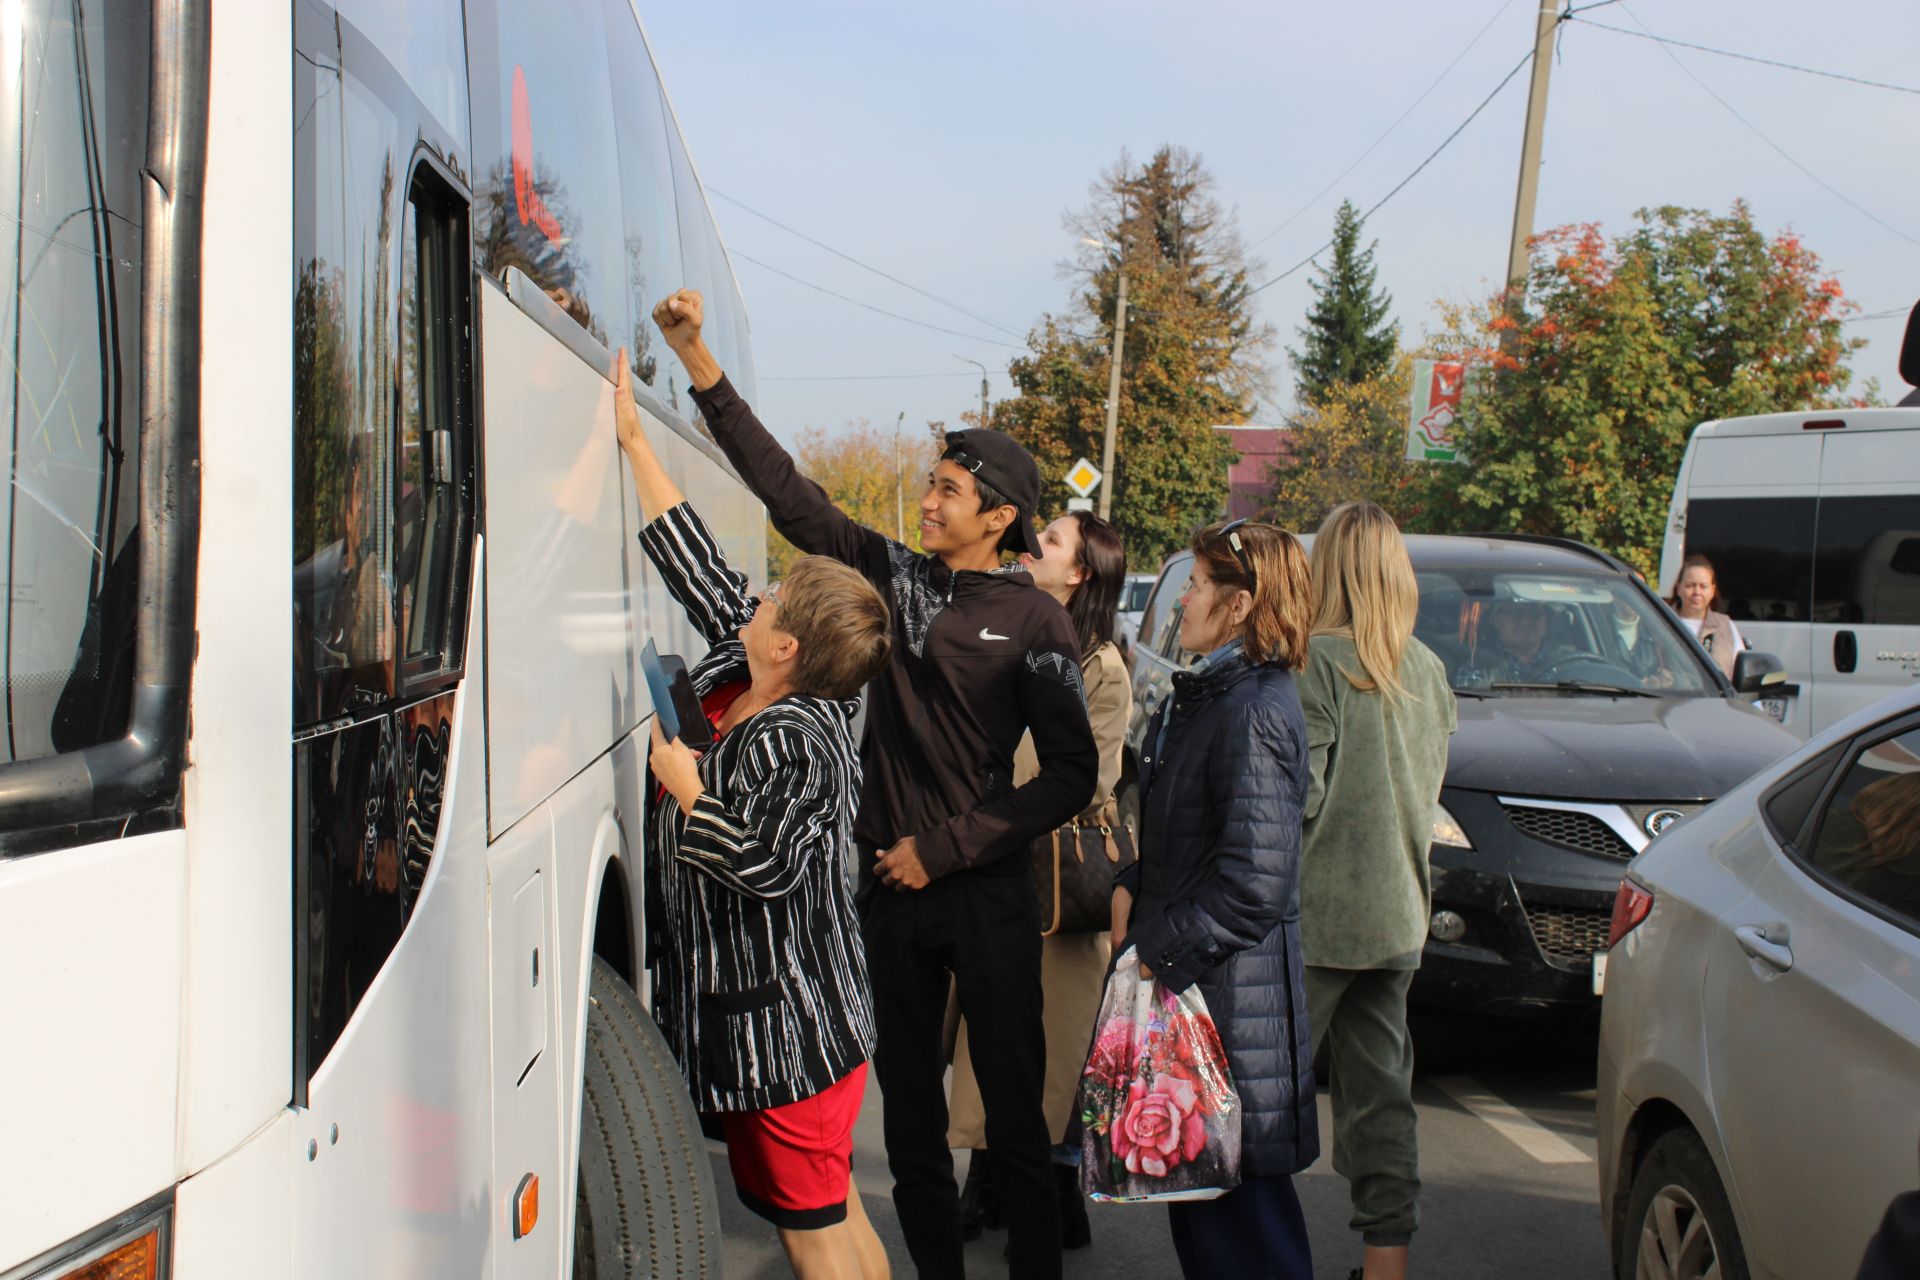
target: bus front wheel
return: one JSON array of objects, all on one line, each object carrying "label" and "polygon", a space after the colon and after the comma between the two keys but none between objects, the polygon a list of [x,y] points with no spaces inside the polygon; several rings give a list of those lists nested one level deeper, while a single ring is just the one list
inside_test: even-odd
[{"label": "bus front wheel", "polygon": [[631,988],[605,960],[595,956],[589,993],[573,1274],[577,1280],[676,1280],[680,1277],[721,1277],[721,1232],[715,1184],[697,1114],[665,1040]]}]

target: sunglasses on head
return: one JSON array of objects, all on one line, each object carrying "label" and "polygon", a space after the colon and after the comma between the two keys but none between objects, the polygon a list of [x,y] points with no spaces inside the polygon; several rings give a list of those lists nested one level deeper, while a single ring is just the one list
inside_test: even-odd
[{"label": "sunglasses on head", "polygon": [[1253,566],[1250,553],[1238,531],[1252,522],[1247,518],[1238,518],[1221,527],[1220,535],[1224,537],[1230,550],[1246,575],[1250,594],[1257,588],[1257,575]]}]

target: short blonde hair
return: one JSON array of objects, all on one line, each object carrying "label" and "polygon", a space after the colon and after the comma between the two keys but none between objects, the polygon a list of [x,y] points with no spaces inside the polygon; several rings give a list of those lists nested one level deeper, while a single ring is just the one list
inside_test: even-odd
[{"label": "short blonde hair", "polygon": [[1398,677],[1400,663],[1412,634],[1418,607],[1418,587],[1411,562],[1398,528],[1385,510],[1370,502],[1348,502],[1333,508],[1316,534],[1310,560],[1314,599],[1312,634],[1347,637],[1355,645],[1362,672],[1340,671],[1356,690],[1382,692],[1391,703],[1409,695]]},{"label": "short blonde hair", "polygon": [[797,641],[799,647],[792,678],[793,690],[801,695],[841,700],[853,697],[886,666],[892,648],[889,608],[871,583],[851,567],[826,557],[806,555],[795,562],[783,581],[777,603],[779,612],[774,625]]},{"label": "short blonde hair", "polygon": [[1224,521],[1195,530],[1190,545],[1198,563],[1205,563],[1209,579],[1230,591],[1248,590],[1253,598],[1253,606],[1243,626],[1241,641],[1251,661],[1299,670],[1307,661],[1311,595],[1308,560],[1298,540],[1291,534],[1272,525],[1248,522],[1239,524],[1236,530],[1252,570],[1251,578],[1229,542]]}]

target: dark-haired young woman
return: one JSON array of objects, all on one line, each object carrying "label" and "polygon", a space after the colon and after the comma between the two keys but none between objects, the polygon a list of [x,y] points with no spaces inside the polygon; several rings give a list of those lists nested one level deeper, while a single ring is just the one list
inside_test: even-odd
[{"label": "dark-haired young woman", "polygon": [[1114,897],[1113,947],[1135,949],[1141,972],[1176,993],[1197,987],[1216,1023],[1242,1107],[1241,1185],[1217,1199],[1169,1204],[1168,1221],[1184,1276],[1310,1280],[1312,1269],[1305,1223],[1290,1177],[1314,1162],[1319,1149],[1300,930],[1299,885],[1303,809],[1310,779],[1307,733],[1294,673],[1306,665],[1312,602],[1307,558],[1295,537],[1272,526],[1238,521],[1203,528],[1192,537],[1193,573],[1181,601],[1180,645],[1205,660],[1173,677],[1173,692],[1157,710],[1142,739],[1140,860],[1120,878]]},{"label": "dark-haired young woman", "polygon": [[[1053,520],[1041,534],[1043,555],[1019,557],[1038,588],[1054,596],[1067,610],[1077,632],[1087,707],[1100,760],[1095,798],[1081,821],[1096,821],[1119,780],[1123,745],[1132,710],[1129,674],[1114,639],[1117,604],[1126,573],[1124,546],[1111,524],[1088,512],[1073,512]],[[1054,934],[1043,939],[1042,974],[1046,1044],[1044,1111],[1056,1148],[1055,1172],[1059,1191],[1064,1248],[1079,1248],[1091,1243],[1090,1228],[1078,1182],[1078,1147],[1064,1145],[1085,1052],[1103,992],[1110,951],[1108,933]],[[949,1131],[949,1145],[973,1150],[963,1202],[964,1226],[971,1232],[994,1221],[983,1112],[963,1022],[955,1048]],[[1015,755],[1015,785],[1038,773],[1038,760],[1029,736]]]}]

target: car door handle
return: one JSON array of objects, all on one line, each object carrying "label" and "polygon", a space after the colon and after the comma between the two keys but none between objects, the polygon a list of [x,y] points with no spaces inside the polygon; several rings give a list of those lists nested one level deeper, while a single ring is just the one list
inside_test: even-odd
[{"label": "car door handle", "polygon": [[[1793,963],[1793,954],[1790,947],[1783,941],[1774,941],[1768,938],[1762,927],[1750,926],[1739,926],[1734,931],[1735,939],[1746,954],[1780,972],[1791,970]],[[1772,927],[1784,936],[1784,931],[1777,926]]]},{"label": "car door handle", "polygon": [[1858,659],[1858,645],[1856,635],[1850,630],[1836,631],[1834,638],[1833,655],[1835,670],[1840,673],[1851,673],[1856,670]]}]

